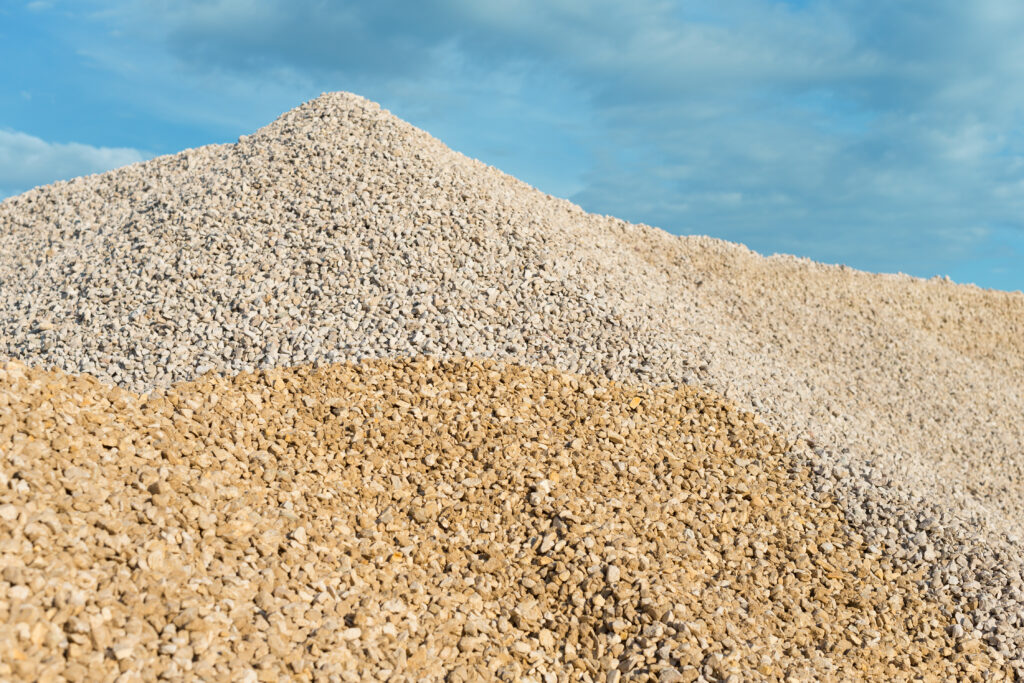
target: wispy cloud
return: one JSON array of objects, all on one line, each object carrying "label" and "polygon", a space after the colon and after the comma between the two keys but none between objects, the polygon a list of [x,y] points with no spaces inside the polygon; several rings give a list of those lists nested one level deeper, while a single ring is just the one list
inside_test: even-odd
[{"label": "wispy cloud", "polygon": [[1024,230],[1024,41],[1024,6],[1013,0],[905,0],[899,3],[847,0],[811,3],[776,0],[635,0],[510,0],[498,3],[452,0],[427,3],[306,0],[84,0],[73,4],[118,40],[95,39],[81,51],[101,67],[121,74],[135,86],[130,95],[164,116],[201,121],[206,125],[251,127],[320,90],[349,89],[370,96],[457,147],[555,193],[568,194],[586,208],[683,232],[699,232],[742,241],[763,252],[788,251],[871,269],[936,274],[990,250],[992,235]]},{"label": "wispy cloud", "polygon": [[1024,32],[1024,5],[1003,1],[912,0],[894,5],[855,0],[800,5],[760,0],[677,2],[646,0],[626,4],[604,0],[515,0],[501,3],[449,0],[433,3],[216,0],[212,2],[136,3],[148,15],[160,12],[166,48],[185,64],[254,75],[285,67],[304,74],[348,75],[350,80],[386,80],[398,94],[420,79],[446,75],[453,83],[465,78],[451,63],[472,64],[476,85],[516,67],[537,77],[520,85],[519,101],[557,110],[565,100],[548,85],[557,80],[583,99],[590,130],[575,133],[585,148],[573,198],[590,208],[683,231],[707,232],[745,241],[762,250],[811,251],[816,257],[890,269],[948,263],[983,238],[985,225],[1021,225],[1024,140],[1012,133],[1024,120],[1024,53],[1017,38]]},{"label": "wispy cloud", "polygon": [[149,155],[136,149],[95,147],[77,143],[53,143],[18,131],[0,130],[0,198],[19,193],[36,186],[82,175],[100,172],[144,160]]}]

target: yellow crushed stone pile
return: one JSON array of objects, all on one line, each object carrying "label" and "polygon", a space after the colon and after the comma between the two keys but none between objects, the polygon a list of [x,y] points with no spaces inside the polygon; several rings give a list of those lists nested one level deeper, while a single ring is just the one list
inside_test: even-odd
[{"label": "yellow crushed stone pile", "polygon": [[917,583],[849,530],[834,503],[805,494],[806,472],[769,430],[717,398],[696,390],[622,386],[605,380],[485,362],[419,359],[275,370],[226,378],[210,375],[147,398],[82,377],[9,363],[0,367],[0,679],[133,681],[194,676],[206,680],[602,680],[682,681],[793,677],[797,680],[1000,677],[1003,672],[983,642],[953,638],[949,606],[925,601]]}]

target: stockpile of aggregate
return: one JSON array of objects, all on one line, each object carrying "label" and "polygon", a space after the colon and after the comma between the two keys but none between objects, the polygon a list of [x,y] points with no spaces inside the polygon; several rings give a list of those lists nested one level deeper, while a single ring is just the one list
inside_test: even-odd
[{"label": "stockpile of aggregate", "polygon": [[6,680],[155,680],[193,676],[203,680],[528,680],[724,680],[731,677],[801,680],[1002,679],[1013,674],[982,642],[954,634],[951,604],[926,598],[919,573],[909,574],[850,528],[832,497],[808,495],[806,467],[756,418],[703,391],[622,385],[603,379],[494,363],[421,359],[271,370],[225,378],[211,374],[147,398],[90,378],[7,363],[0,372],[0,677]]},{"label": "stockpile of aggregate", "polygon": [[835,498],[849,526],[908,575],[922,571],[931,599],[952,604],[955,637],[979,641],[1024,672],[1024,588],[1020,546],[1024,521],[1024,296],[902,276],[879,276],[788,257],[762,257],[742,247],[704,237],[684,237],[587,213],[460,154],[359,97],[337,92],[307,103],[236,144],[204,147],[100,175],[55,184],[0,203],[0,354],[34,365],[90,374],[131,391],[148,392],[213,371],[229,375],[264,368],[410,356],[490,358],[635,383],[700,386],[762,416],[808,468],[807,491]]}]

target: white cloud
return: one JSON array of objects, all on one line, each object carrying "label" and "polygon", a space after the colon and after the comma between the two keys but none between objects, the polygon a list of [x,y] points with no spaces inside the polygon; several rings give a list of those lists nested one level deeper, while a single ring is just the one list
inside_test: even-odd
[{"label": "white cloud", "polygon": [[654,224],[676,232],[700,232],[745,242],[762,251],[789,251],[872,269],[935,273],[991,240],[994,229],[1024,231],[1024,19],[1020,0],[907,0],[898,3],[852,0],[812,3],[771,0],[513,0],[485,3],[472,0],[358,2],[354,0],[92,0],[98,14],[143,45],[135,54],[119,52],[104,40],[92,53],[111,52],[99,62],[110,70],[135,67],[154,112],[207,122],[214,116],[261,121],[296,103],[297,94],[347,88],[376,99],[460,149],[555,192],[568,192],[587,209]]},{"label": "white cloud", "polygon": [[0,197],[12,195],[29,189],[35,186],[88,174],[97,173],[144,160],[149,156],[140,150],[125,148],[97,147],[79,143],[53,143],[19,131],[0,130]]}]

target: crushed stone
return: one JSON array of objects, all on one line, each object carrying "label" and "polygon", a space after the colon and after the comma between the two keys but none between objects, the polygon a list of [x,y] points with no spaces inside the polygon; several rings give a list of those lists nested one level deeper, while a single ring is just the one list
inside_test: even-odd
[{"label": "crushed stone", "polygon": [[836,500],[806,493],[807,469],[781,439],[751,415],[704,391],[624,385],[596,378],[483,361],[438,361],[429,358],[261,371],[227,378],[211,374],[148,398],[80,376],[6,363],[0,373],[0,679],[65,680],[411,680],[608,681],[927,679],[999,680],[1013,675],[1006,661],[984,641],[956,626],[953,604],[928,597],[921,572],[909,573],[849,527]]},{"label": "crushed stone", "polygon": [[216,371],[229,374],[269,367],[420,354],[493,358],[641,383],[685,383],[710,389],[761,415],[796,446],[811,472],[808,491],[835,496],[852,526],[909,572],[924,570],[934,596],[956,603],[960,629],[984,637],[1024,675],[1024,590],[1021,555],[1024,506],[1024,295],[901,276],[874,275],[789,257],[762,257],[740,246],[704,237],[682,237],[582,211],[450,149],[360,97],[335,92],[303,105],[238,143],[200,148],[103,174],[55,184],[0,202],[0,355],[89,374],[141,393]]}]

